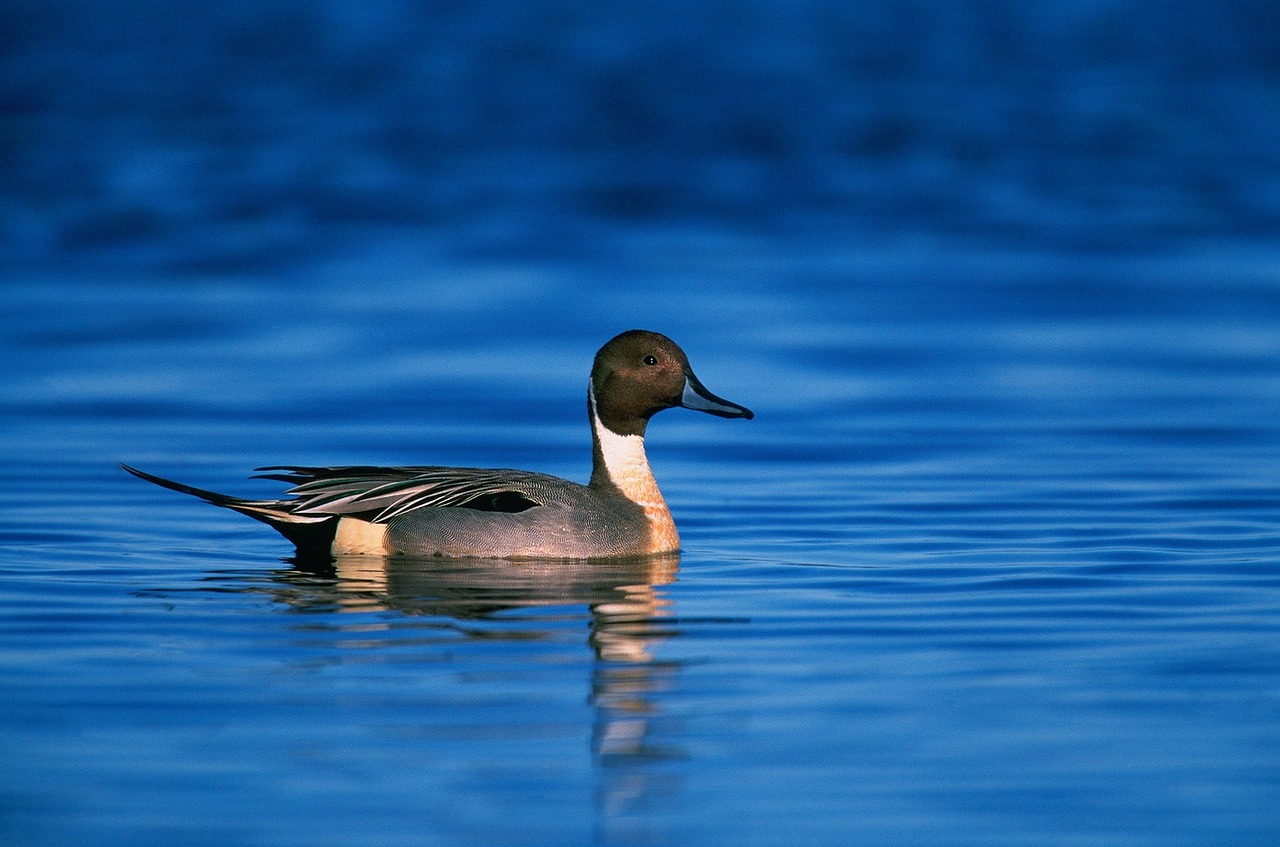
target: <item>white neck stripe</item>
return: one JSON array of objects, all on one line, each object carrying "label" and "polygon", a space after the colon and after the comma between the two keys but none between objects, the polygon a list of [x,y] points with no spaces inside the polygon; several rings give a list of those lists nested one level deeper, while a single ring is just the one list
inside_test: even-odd
[{"label": "white neck stripe", "polygon": [[654,478],[645,453],[643,435],[620,435],[605,426],[598,415],[593,382],[589,386],[589,403],[593,433],[606,476],[627,499],[643,508],[650,534],[648,552],[663,552],[677,550],[679,546],[679,537],[667,506]]},{"label": "white neck stripe", "polygon": [[[608,428],[601,420],[597,411],[593,384],[589,384],[589,395],[593,429],[598,443],[606,471],[610,479],[629,499],[642,505],[657,505],[653,499],[657,489],[646,455],[643,436],[637,435],[621,435]],[[659,494],[657,500],[662,502]]]}]

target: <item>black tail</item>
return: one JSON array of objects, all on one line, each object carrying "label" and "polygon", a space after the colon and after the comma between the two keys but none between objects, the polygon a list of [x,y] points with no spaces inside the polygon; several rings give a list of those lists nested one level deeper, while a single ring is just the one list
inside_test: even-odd
[{"label": "black tail", "polygon": [[122,463],[121,467],[132,475],[167,489],[194,496],[218,506],[230,509],[267,524],[279,532],[303,553],[328,553],[333,541],[338,521],[337,516],[300,516],[290,509],[291,500],[248,500],[203,489],[150,474]]}]

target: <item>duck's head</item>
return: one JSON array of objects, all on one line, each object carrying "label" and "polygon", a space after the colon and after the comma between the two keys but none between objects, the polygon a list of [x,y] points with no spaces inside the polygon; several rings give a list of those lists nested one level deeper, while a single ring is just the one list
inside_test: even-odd
[{"label": "duck's head", "polygon": [[749,409],[714,395],[696,377],[683,350],[669,338],[659,333],[642,330],[629,330],[614,337],[597,352],[591,375],[591,394],[595,414],[608,429],[620,435],[643,435],[649,418],[667,408],[683,407],[723,417],[751,419],[754,415]]}]

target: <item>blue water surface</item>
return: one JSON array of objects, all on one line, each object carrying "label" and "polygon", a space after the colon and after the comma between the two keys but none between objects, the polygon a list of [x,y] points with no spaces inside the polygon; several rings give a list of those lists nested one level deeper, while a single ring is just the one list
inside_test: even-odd
[{"label": "blue water surface", "polygon": [[[1268,843],[1277,831],[1280,668],[1277,502],[1280,301],[1272,256],[1244,247],[1123,259],[928,248],[841,251],[716,239],[714,245],[656,243],[579,263],[450,266],[434,260],[307,269],[295,286],[244,278],[34,279],[9,285],[5,414],[2,555],[3,821],[9,843],[839,843]],[[630,324],[658,327],[681,339],[709,387],[757,408],[751,424],[670,411],[650,427],[650,453],[686,540],[682,560],[615,567],[453,566],[437,562],[354,560],[319,569],[292,564],[288,545],[264,527],[126,477],[117,460],[241,494],[269,490],[241,479],[251,467],[276,462],[432,462],[532,467],[584,479],[589,461],[583,390],[593,346]]]},{"label": "blue water surface", "polygon": [[[188,13],[137,0],[89,17],[74,2],[16,3],[4,53],[0,313],[0,842],[6,845],[434,845],[489,844],[1274,845],[1280,833],[1280,268],[1272,11],[1248,2],[1154,14],[1152,3],[1107,2],[1033,11],[1021,4],[741,4],[569,4],[229,3]],[[585,381],[596,348],[632,326],[676,338],[708,388],[757,412],[752,422],[665,411],[649,426],[649,455],[685,542],[679,559],[587,565],[352,558],[304,562],[269,528],[127,476],[118,462],[241,496],[272,496],[278,485],[244,477],[269,464],[434,464],[528,468],[584,480],[591,469]]]}]

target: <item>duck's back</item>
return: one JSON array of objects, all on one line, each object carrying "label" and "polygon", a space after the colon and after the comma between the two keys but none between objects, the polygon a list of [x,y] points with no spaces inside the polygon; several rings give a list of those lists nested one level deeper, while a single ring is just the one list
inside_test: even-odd
[{"label": "duck's back", "polygon": [[610,489],[592,487],[549,476],[526,474],[521,481],[526,501],[495,502],[482,508],[456,506],[419,508],[387,519],[385,545],[389,553],[431,556],[521,558],[597,558],[644,555],[652,551],[650,524],[642,507]]}]

